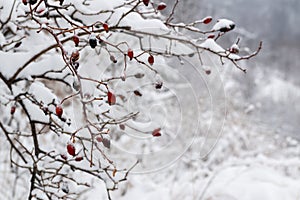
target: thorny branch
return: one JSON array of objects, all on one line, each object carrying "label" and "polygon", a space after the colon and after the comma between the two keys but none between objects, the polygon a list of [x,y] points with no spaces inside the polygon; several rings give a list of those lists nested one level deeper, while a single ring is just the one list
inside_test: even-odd
[{"label": "thorny branch", "polygon": [[[122,25],[131,14],[137,14],[144,19],[160,19],[159,11],[155,2],[150,2],[146,10],[143,1],[139,0],[126,1],[110,10],[101,10],[88,12],[80,7],[90,8],[88,1],[83,1],[81,5],[65,4],[63,0],[59,0],[60,4],[52,4],[45,0],[33,1],[25,1],[26,5],[14,0],[8,16],[4,22],[0,21],[0,29],[8,41],[0,46],[0,50],[4,52],[17,52],[19,47],[34,31],[38,34],[45,34],[50,44],[30,57],[9,76],[0,72],[0,80],[6,85],[7,97],[5,102],[0,101],[0,108],[11,105],[11,115],[9,121],[5,118],[0,118],[0,130],[5,136],[11,148],[10,161],[12,165],[30,174],[28,199],[55,198],[76,199],[92,185],[79,179],[73,173],[80,172],[101,181],[112,183],[112,187],[107,187],[107,197],[111,200],[110,191],[116,190],[121,182],[126,181],[129,174],[138,163],[138,161],[128,169],[119,169],[115,163],[107,154],[105,148],[110,148],[110,141],[108,137],[115,126],[122,125],[143,133],[147,133],[126,123],[130,120],[134,120],[140,112],[130,112],[118,117],[113,116],[109,109],[96,113],[97,108],[107,104],[122,107],[122,102],[126,102],[126,96],[110,93],[115,80],[140,79],[145,75],[139,73],[135,74],[126,74],[131,61],[155,74],[159,73],[151,60],[145,61],[144,57],[148,55],[152,60],[154,56],[168,57],[173,56],[178,58],[190,56],[191,53],[177,53],[173,50],[174,44],[179,43],[190,47],[198,56],[200,65],[205,65],[201,59],[201,55],[203,51],[209,52],[225,60],[229,61],[241,71],[247,72],[237,63],[242,60],[247,60],[257,55],[263,46],[261,41],[257,50],[250,54],[237,57],[232,57],[233,52],[226,50],[219,52],[203,46],[199,43],[207,39],[207,34],[213,33],[217,35],[215,41],[228,31],[223,32],[219,30],[201,30],[195,26],[205,23],[203,20],[187,23],[171,23],[180,0],[175,1],[170,13],[163,24],[170,29],[167,33],[151,32],[146,30],[136,29],[130,25]],[[107,53],[111,62],[122,67],[122,74],[109,77],[92,78],[80,73],[79,68],[80,64],[79,57],[90,45],[97,55]],[[57,54],[59,51],[64,65],[59,69],[52,69],[29,76],[22,76],[24,72],[45,55]],[[76,152],[68,149],[69,156],[54,150],[49,152],[43,142],[48,135],[55,137],[68,137],[70,145],[78,144]],[[57,97],[45,103],[33,93],[26,90],[36,82],[44,84],[45,88],[52,88]],[[76,130],[70,131],[65,126],[71,126],[74,122],[69,119],[67,114],[63,114],[60,106],[66,106],[72,102],[81,115],[81,123]],[[152,47],[151,39],[163,39],[168,41],[165,49],[158,50]],[[180,33],[180,29],[194,32],[200,35],[200,39],[194,40]],[[31,111],[33,107],[46,116],[46,121],[32,117]],[[85,92],[83,85],[87,82],[95,86],[95,95]],[[129,53],[133,40],[141,47],[133,53]],[[14,12],[24,5],[26,12],[19,15],[14,19]],[[82,17],[96,17],[102,20],[85,23]],[[78,186],[78,192],[71,192],[68,187],[68,182]],[[72,40],[75,44],[75,50],[69,52],[66,47]],[[17,93],[13,88],[24,86],[24,92]],[[130,40],[115,41],[116,35],[121,38],[126,37]],[[143,40],[149,38],[149,47],[145,47]],[[11,30],[9,23],[15,25],[18,31]],[[72,92],[61,92],[62,87],[68,88]],[[76,165],[80,162],[89,164],[84,167]],[[109,22],[115,17],[119,17],[114,24]],[[116,177],[116,173],[123,173],[123,177]],[[115,13],[120,10],[124,10],[120,16]],[[135,91],[137,96],[142,96],[139,92]],[[121,101],[116,103],[117,96]],[[18,122],[18,118],[25,118]],[[28,122],[25,126],[22,121]],[[11,132],[10,126],[15,129]]]}]

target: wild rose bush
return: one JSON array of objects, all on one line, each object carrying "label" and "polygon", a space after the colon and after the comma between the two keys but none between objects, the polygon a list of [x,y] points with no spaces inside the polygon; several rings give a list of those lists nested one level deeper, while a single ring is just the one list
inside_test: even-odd
[{"label": "wild rose bush", "polygon": [[[221,37],[234,29],[235,25],[233,21],[226,19],[215,20],[208,16],[198,21],[186,23],[172,23],[178,1],[174,1],[174,5],[167,5],[162,2],[145,0],[85,1],[73,0],[15,0],[2,1],[0,19],[0,86],[1,90],[0,101],[0,126],[2,142],[7,148],[0,164],[12,174],[11,179],[15,181],[7,192],[7,199],[45,199],[77,199],[84,198],[84,194],[98,182],[105,183],[108,199],[111,199],[110,191],[117,189],[120,182],[126,181],[129,172],[139,165],[143,153],[136,154],[132,157],[118,158],[117,153],[111,149],[111,145],[117,146],[118,142],[124,140],[124,134],[147,141],[136,146],[145,150],[149,144],[160,141],[163,146],[178,135],[171,135],[173,125],[168,124],[167,116],[176,121],[178,116],[166,113],[176,112],[172,106],[174,102],[172,91],[167,88],[168,78],[177,76],[168,66],[166,59],[171,58],[182,60],[193,58],[198,70],[207,75],[213,73],[206,62],[205,54],[213,55],[220,65],[229,62],[239,70],[246,72],[238,63],[253,57],[261,50],[261,42],[257,50],[252,53],[239,52],[239,38],[231,47],[223,48],[217,43]],[[171,7],[171,13],[164,17],[160,12],[164,12],[167,6]],[[163,107],[156,109],[151,106],[155,102],[162,102]],[[198,38],[192,38],[187,32],[198,33]],[[122,166],[123,160],[127,160],[126,166]]]}]

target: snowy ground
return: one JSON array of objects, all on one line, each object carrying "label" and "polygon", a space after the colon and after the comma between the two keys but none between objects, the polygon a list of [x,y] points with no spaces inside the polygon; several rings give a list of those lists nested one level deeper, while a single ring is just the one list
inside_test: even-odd
[{"label": "snowy ground", "polygon": [[[275,133],[271,132],[265,127],[260,127],[258,123],[245,122],[246,114],[238,113],[231,110],[226,121],[223,131],[223,135],[213,152],[205,159],[198,159],[193,154],[193,147],[172,165],[155,172],[140,174],[131,174],[127,182],[121,184],[119,190],[112,193],[113,199],[125,200],[136,199],[150,200],[154,199],[169,200],[251,200],[255,199],[274,200],[296,200],[300,198],[300,181],[298,178],[300,174],[300,147],[297,141],[290,138],[284,138]],[[8,181],[9,171],[4,171],[1,168],[1,199],[11,199],[4,186],[14,184]],[[96,192],[87,193],[86,199],[106,199],[105,192],[100,192],[103,185],[99,184],[94,190]],[[5,151],[4,146],[1,145],[1,158]],[[5,138],[1,138],[2,144]]]},{"label": "snowy ground", "polygon": [[146,200],[155,199],[171,200],[175,199],[194,200],[251,200],[255,199],[274,200],[295,200],[300,198],[300,181],[298,178],[300,174],[300,158],[299,160],[300,149],[298,142],[290,138],[283,138],[265,128],[253,123],[243,123],[240,117],[248,117],[238,113],[231,113],[228,118],[224,128],[223,136],[220,140],[214,151],[210,154],[207,160],[195,159],[188,152],[173,165],[155,173],[138,175],[132,175],[127,183],[121,187],[119,191],[114,196],[118,199],[124,200],[141,198]]}]

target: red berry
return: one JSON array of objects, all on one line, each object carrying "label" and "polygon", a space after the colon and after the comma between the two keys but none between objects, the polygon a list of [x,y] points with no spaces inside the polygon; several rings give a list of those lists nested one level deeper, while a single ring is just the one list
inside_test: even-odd
[{"label": "red berry", "polygon": [[131,61],[133,59],[134,55],[133,50],[129,48],[127,54]]},{"label": "red berry", "polygon": [[157,10],[164,10],[166,8],[166,4],[162,2],[158,4],[160,5],[157,6]]},{"label": "red berry", "polygon": [[155,64],[154,63],[154,56],[150,55],[148,58],[148,63],[151,65]]},{"label": "red berry", "polygon": [[11,116],[12,115],[15,113],[16,107],[17,106],[12,106],[10,112]]},{"label": "red berry", "polygon": [[114,105],[116,102],[116,98],[114,94],[111,92],[109,90],[107,94],[108,98],[108,104],[110,105]]},{"label": "red berry", "polygon": [[209,24],[212,20],[212,17],[210,16],[208,16],[206,17],[201,21],[205,24]]},{"label": "red berry", "polygon": [[154,130],[153,130],[152,134],[154,137],[158,137],[161,136],[160,130],[162,129],[158,128]]},{"label": "red berry", "polygon": [[67,160],[67,156],[64,154],[62,154],[60,155],[62,159]]},{"label": "red berry", "polygon": [[22,0],[22,3],[25,5],[27,5],[28,1],[27,3],[27,0]]},{"label": "red berry", "polygon": [[124,124],[120,124],[119,127],[121,130],[125,130],[125,125]]},{"label": "red berry", "polygon": [[76,149],[75,151],[75,146],[72,144],[68,144],[67,147],[67,151],[70,155],[75,156],[76,154],[75,153]]},{"label": "red berry", "polygon": [[79,37],[76,35],[75,34],[72,38],[72,39],[75,44],[75,46],[78,46],[79,42]]},{"label": "red berry", "polygon": [[103,140],[104,139],[100,136],[96,137],[96,139],[98,142],[102,142]]},{"label": "red berry", "polygon": [[107,23],[105,23],[102,25],[105,31],[108,32],[109,31],[109,27]]},{"label": "red berry", "polygon": [[55,110],[56,112],[56,114],[60,119],[63,113],[63,110],[61,106],[59,105],[57,105]]},{"label": "red berry", "polygon": [[209,34],[207,38],[212,39],[216,36],[213,34],[210,35]]},{"label": "red berry", "polygon": [[150,0],[143,0],[144,5],[147,6],[149,5]]},{"label": "red berry", "polygon": [[103,145],[107,148],[110,149],[110,144],[111,146],[110,139],[108,138],[103,138],[103,142],[102,140]]},{"label": "red berry", "polygon": [[83,157],[81,156],[79,156],[75,158],[75,161],[79,162],[83,160]]}]

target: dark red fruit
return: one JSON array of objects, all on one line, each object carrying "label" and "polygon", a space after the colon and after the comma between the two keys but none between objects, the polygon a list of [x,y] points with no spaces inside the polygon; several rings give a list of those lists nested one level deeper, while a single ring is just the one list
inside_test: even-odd
[{"label": "dark red fruit", "polygon": [[100,136],[96,137],[96,139],[98,142],[102,142],[103,140],[104,139]]},{"label": "dark red fruit", "polygon": [[144,5],[147,6],[149,5],[150,0],[143,0]]},{"label": "dark red fruit", "polygon": [[70,155],[75,156],[76,155],[75,152],[76,150],[74,145],[72,144],[68,144],[67,147],[67,151]]},{"label": "dark red fruit", "polygon": [[121,130],[125,130],[125,125],[124,124],[120,124],[119,127]]},{"label": "dark red fruit", "polygon": [[107,23],[105,23],[102,25],[105,31],[108,32],[109,31],[109,27]]},{"label": "dark red fruit", "polygon": [[152,134],[154,137],[158,137],[161,136],[160,130],[162,129],[158,128],[154,130],[153,130]]},{"label": "dark red fruit", "polygon": [[12,106],[10,112],[11,116],[12,115],[15,113],[16,107],[17,106]]},{"label": "dark red fruit", "polygon": [[212,20],[212,17],[210,16],[206,17],[201,21],[205,24],[209,24]]},{"label": "dark red fruit", "polygon": [[108,104],[110,105],[114,105],[116,102],[116,98],[114,94],[112,92],[108,91],[107,95],[108,99]]},{"label": "dark red fruit", "polygon": [[151,54],[148,58],[148,63],[151,65],[155,64],[154,63],[154,56],[152,55]]},{"label": "dark red fruit", "polygon": [[63,113],[63,110],[61,106],[59,105],[57,105],[55,110],[56,112],[56,114],[60,119]]},{"label": "dark red fruit", "polygon": [[22,3],[25,5],[27,5],[28,1],[27,3],[27,0],[22,0]]},{"label": "dark red fruit", "polygon": [[157,10],[164,10],[166,8],[166,4],[162,2],[158,4],[160,5],[157,6]]},{"label": "dark red fruit", "polygon": [[107,138],[103,138],[103,141],[102,142],[105,147],[109,149],[110,149],[110,144],[111,146],[110,140]]},{"label": "dark red fruit", "polygon": [[207,38],[212,39],[216,36],[213,34],[210,35],[209,34]]},{"label": "dark red fruit", "polygon": [[129,48],[127,54],[131,61],[133,59],[134,55],[133,50]]},{"label": "dark red fruit", "polygon": [[74,42],[76,47],[78,46],[79,42],[79,37],[76,35],[75,34],[72,38],[73,42]]},{"label": "dark red fruit", "polygon": [[81,156],[79,156],[75,158],[75,161],[79,162],[83,160],[83,157]]}]

